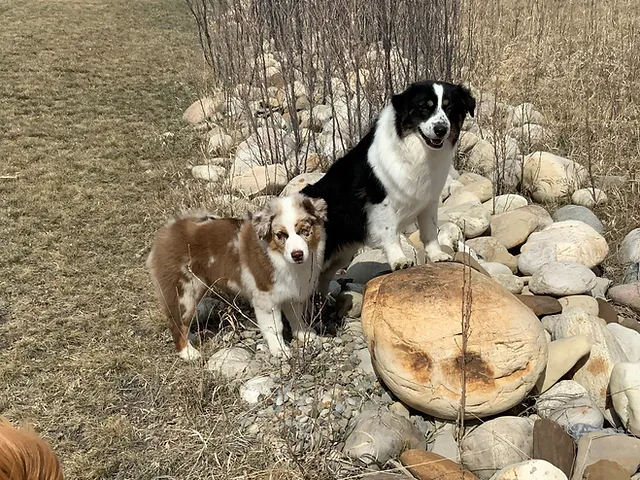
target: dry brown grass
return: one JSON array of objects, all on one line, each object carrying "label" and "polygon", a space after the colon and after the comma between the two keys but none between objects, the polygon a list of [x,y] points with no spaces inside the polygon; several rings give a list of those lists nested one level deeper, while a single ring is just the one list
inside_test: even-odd
[{"label": "dry brown grass", "polygon": [[[36,0],[28,3],[6,0],[0,8],[3,21],[0,35],[0,175],[18,176],[0,180],[0,413],[15,421],[30,420],[59,453],[68,479],[215,479],[229,478],[276,479],[331,478],[322,456],[297,459],[271,442],[257,442],[243,437],[239,425],[245,410],[233,391],[201,370],[174,360],[169,336],[155,307],[143,262],[152,236],[165,217],[184,206],[208,206],[212,195],[186,181],[185,166],[199,159],[198,143],[191,130],[179,123],[182,110],[211,82],[201,61],[194,26],[186,5],[174,1]],[[473,48],[462,76],[513,104],[531,100],[549,120],[556,133],[553,149],[605,173],[624,173],[631,180],[624,188],[609,193],[611,201],[602,211],[614,253],[619,237],[640,221],[638,193],[640,81],[639,4],[633,0],[585,1],[471,1],[461,20],[472,24]]]},{"label": "dry brown grass", "polygon": [[473,61],[465,69],[465,77],[502,101],[515,105],[529,101],[545,115],[553,133],[549,146],[551,151],[591,167],[594,175],[625,175],[629,180],[623,187],[608,189],[610,203],[597,211],[606,226],[606,235],[611,247],[611,258],[606,262],[607,274],[616,280],[622,279],[615,257],[619,243],[626,233],[640,224],[640,27],[640,4],[632,0],[611,0],[600,2],[589,0],[573,0],[497,1],[469,0],[464,18],[474,35],[465,37],[473,53],[468,58]]},{"label": "dry brown grass", "polygon": [[[231,478],[241,476],[248,461],[252,472],[282,468],[271,446],[250,444],[239,436],[236,420],[242,410],[234,395],[200,369],[176,362],[164,327],[152,302],[151,289],[143,263],[154,231],[182,202],[181,178],[185,165],[199,154],[192,131],[180,124],[181,111],[194,99],[192,70],[197,72],[199,57],[191,19],[185,4],[166,0],[130,1],[38,1],[25,3],[11,0],[0,6],[3,27],[0,31],[0,153],[0,175],[18,174],[18,179],[0,181],[0,413],[15,421],[30,421],[52,445],[69,479]],[[174,134],[172,138],[161,137],[167,130]]]}]

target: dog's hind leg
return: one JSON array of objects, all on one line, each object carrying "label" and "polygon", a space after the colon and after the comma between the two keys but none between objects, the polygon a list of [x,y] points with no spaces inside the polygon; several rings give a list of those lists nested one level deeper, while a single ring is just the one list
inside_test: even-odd
[{"label": "dog's hind leg", "polygon": [[171,303],[167,305],[170,326],[175,346],[179,356],[186,361],[201,359],[201,353],[193,346],[189,340],[189,328],[197,308],[199,302],[206,290],[206,286],[197,278],[194,275],[192,278],[186,279],[180,283],[179,287],[180,293],[176,292],[175,297]]},{"label": "dog's hind leg", "polygon": [[443,251],[438,241],[438,205],[434,201],[418,214],[418,222],[420,234],[420,238],[424,246],[425,253],[429,261],[434,262],[446,261],[451,260],[451,256]]}]

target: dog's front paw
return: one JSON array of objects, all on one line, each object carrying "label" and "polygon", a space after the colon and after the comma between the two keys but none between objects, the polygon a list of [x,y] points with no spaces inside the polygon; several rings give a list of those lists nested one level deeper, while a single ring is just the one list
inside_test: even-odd
[{"label": "dog's front paw", "polygon": [[294,338],[298,341],[300,345],[306,345],[315,343],[318,339],[318,335],[314,331],[310,330],[299,330],[293,334]]},{"label": "dog's front paw", "polygon": [[404,258],[406,259],[399,260],[393,263],[392,268],[393,271],[402,270],[414,266],[414,262],[411,260]]},{"label": "dog's front paw", "polygon": [[278,345],[276,346],[270,346],[269,348],[271,355],[275,357],[283,360],[287,360],[291,358],[291,350],[288,346],[284,345]]},{"label": "dog's front paw", "polygon": [[427,255],[430,262],[434,263],[438,262],[451,261],[453,257],[449,254],[443,251],[438,251]]}]

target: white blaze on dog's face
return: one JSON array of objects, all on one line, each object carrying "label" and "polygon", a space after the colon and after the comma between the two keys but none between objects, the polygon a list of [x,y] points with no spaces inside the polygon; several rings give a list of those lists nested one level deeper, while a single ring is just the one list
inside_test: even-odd
[{"label": "white blaze on dog's face", "polygon": [[435,98],[428,99],[426,103],[427,107],[433,110],[431,115],[425,120],[420,123],[418,127],[424,137],[426,142],[429,147],[438,149],[441,148],[450,133],[450,122],[442,107],[449,101],[443,98],[443,87],[438,84],[433,84],[433,90],[435,94]]},{"label": "white blaze on dog's face", "polygon": [[402,138],[416,131],[430,149],[440,150],[447,141],[452,147],[457,142],[466,114],[474,115],[476,101],[468,90],[464,86],[441,82],[434,82],[429,81],[414,83],[402,93],[392,97],[392,103],[396,112],[396,128],[398,135]]},{"label": "white blaze on dog's face", "polygon": [[[272,202],[261,212],[254,217],[254,225],[259,237],[268,242],[268,249],[281,253],[287,262],[294,264],[302,264],[308,261],[312,253],[316,252],[320,243],[324,238],[324,232],[323,225],[326,220],[326,203],[321,199],[313,199],[299,194],[277,199]],[[255,219],[259,219],[257,225]]]}]

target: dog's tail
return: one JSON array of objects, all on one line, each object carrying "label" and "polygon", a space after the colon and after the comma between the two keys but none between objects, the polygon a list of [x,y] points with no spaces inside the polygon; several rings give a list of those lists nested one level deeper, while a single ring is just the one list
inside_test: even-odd
[{"label": "dog's tail", "polygon": [[178,220],[190,220],[196,223],[201,223],[212,220],[218,220],[224,218],[206,210],[198,209],[189,209],[191,210],[186,210],[179,213],[168,223]]},{"label": "dog's tail", "polygon": [[31,429],[16,429],[5,419],[0,416],[0,480],[63,480],[63,473],[58,459],[48,444]]}]

